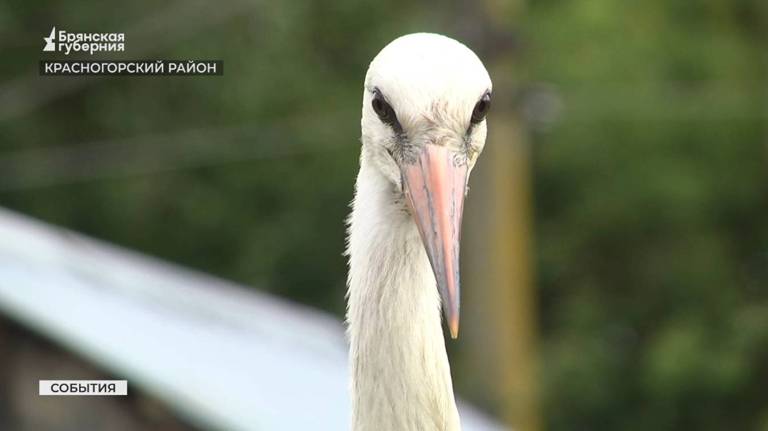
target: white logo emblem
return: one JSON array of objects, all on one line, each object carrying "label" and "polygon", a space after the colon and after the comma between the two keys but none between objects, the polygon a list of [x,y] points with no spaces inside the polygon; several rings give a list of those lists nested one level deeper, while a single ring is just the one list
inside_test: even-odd
[{"label": "white logo emblem", "polygon": [[57,28],[53,27],[49,37],[45,37],[43,38],[46,43],[43,49],[43,52],[52,52],[56,50],[55,47],[55,35],[56,29]]},{"label": "white logo emblem", "polygon": [[43,48],[43,52],[61,52],[68,56],[72,52],[80,52],[92,55],[97,52],[121,52],[125,50],[125,33],[74,33],[63,30],[57,31],[54,25],[48,37],[43,37],[45,44]]}]

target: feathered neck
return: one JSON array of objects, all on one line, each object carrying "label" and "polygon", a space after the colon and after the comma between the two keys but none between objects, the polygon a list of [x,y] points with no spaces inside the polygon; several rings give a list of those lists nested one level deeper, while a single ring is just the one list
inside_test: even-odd
[{"label": "feathered neck", "polygon": [[402,193],[375,168],[364,152],[361,161],[352,213],[349,220],[347,253],[349,260],[347,320],[352,378],[353,431],[384,430],[454,431],[460,429],[441,324],[440,301],[432,271],[416,227],[406,208]]}]

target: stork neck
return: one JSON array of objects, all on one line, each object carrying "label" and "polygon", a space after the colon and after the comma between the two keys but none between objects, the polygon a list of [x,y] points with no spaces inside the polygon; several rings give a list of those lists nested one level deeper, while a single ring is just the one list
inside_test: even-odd
[{"label": "stork neck", "polygon": [[349,228],[348,329],[352,373],[353,427],[355,431],[380,430],[459,430],[459,423],[441,325],[440,301],[432,271],[415,225],[405,206],[402,194],[376,169],[363,158],[357,181],[356,192]]}]

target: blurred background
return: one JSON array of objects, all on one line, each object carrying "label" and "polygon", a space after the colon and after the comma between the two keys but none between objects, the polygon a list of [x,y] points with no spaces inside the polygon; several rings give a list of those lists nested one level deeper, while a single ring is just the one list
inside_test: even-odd
[{"label": "blurred background", "polygon": [[[519,429],[588,430],[768,430],[768,155],[768,3],[763,0],[531,1],[450,2],[312,1],[138,2],[64,2],[11,0],[0,3],[0,205],[56,225],[263,290],[343,317],[345,285],[344,226],[358,165],[362,83],[369,61],[387,42],[402,34],[419,31],[441,32],[465,42],[485,61],[495,82],[489,141],[472,178],[464,229],[462,338],[449,344],[456,389],[463,397]],[[96,58],[223,59],[224,77],[40,77],[37,73],[43,42],[53,25],[75,32],[126,32],[126,53]]]}]

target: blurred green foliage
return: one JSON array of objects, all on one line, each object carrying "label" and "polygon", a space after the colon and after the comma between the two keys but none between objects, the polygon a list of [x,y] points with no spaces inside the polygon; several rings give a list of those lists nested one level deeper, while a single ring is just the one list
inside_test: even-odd
[{"label": "blurred green foliage", "polygon": [[549,131],[534,135],[536,176],[537,236],[547,416],[553,429],[768,429],[768,300],[768,71],[765,54],[768,47],[768,3],[757,1],[661,1],[630,4],[609,1],[551,2],[534,5],[526,28],[532,40],[530,78],[555,84],[564,102],[562,121]]},{"label": "blurred green foliage", "polygon": [[[531,2],[508,24],[520,70],[520,90],[543,84],[555,97],[555,115],[545,123],[529,117],[535,190],[535,234],[545,423],[549,428],[567,430],[768,429],[768,285],[768,3],[762,0],[652,1],[639,2],[546,0]],[[342,315],[344,304],[344,225],[357,166],[361,85],[368,61],[392,37],[414,31],[436,31],[458,36],[492,62],[502,48],[489,39],[485,6],[468,2],[449,5],[367,1],[315,2],[182,2],[171,6],[145,2],[13,2],[0,3],[0,42],[5,58],[0,67],[0,204],[116,243],[249,284]],[[79,80],[37,77],[42,40],[53,25],[72,31],[125,31],[128,58],[204,58],[225,60],[224,77],[132,77]]]}]

